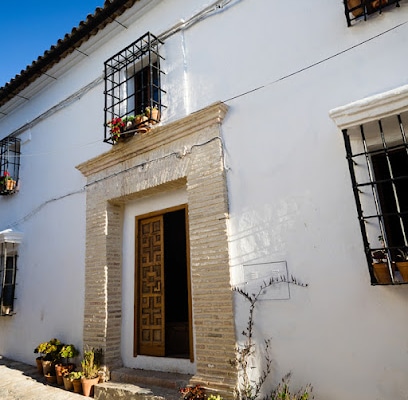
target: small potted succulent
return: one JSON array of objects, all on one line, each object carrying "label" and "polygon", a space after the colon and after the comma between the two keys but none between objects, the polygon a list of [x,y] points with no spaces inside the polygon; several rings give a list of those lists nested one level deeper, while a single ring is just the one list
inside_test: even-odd
[{"label": "small potted succulent", "polygon": [[[67,379],[70,383],[71,381],[72,388],[75,393],[82,393],[82,385],[81,378],[83,377],[83,373],[80,371],[72,371],[67,375]],[[63,386],[66,388],[68,387],[67,391],[68,390],[71,390],[71,386],[67,382],[67,386]]]},{"label": "small potted succulent", "polygon": [[63,377],[75,369],[75,364],[69,362],[71,359],[78,356],[79,352],[76,347],[72,344],[66,344],[68,345],[63,345],[60,351],[59,356],[60,360],[61,359],[65,361],[62,363],[56,363],[55,368],[57,379],[57,384],[62,385],[64,382]]},{"label": "small potted succulent", "polygon": [[392,279],[390,273],[388,265],[388,255],[386,251],[384,241],[381,235],[377,238],[383,248],[378,250],[373,251],[371,254],[373,261],[372,265],[373,269],[374,276],[378,283],[383,284],[388,284],[392,283]]},{"label": "small potted succulent", "polygon": [[152,106],[154,107],[146,107],[145,110],[145,114],[148,120],[153,124],[155,124],[159,122],[160,118],[160,114],[159,110],[157,106]]},{"label": "small potted succulent", "polygon": [[396,265],[401,274],[402,278],[404,282],[408,282],[408,250],[404,249],[398,249],[398,251]]}]

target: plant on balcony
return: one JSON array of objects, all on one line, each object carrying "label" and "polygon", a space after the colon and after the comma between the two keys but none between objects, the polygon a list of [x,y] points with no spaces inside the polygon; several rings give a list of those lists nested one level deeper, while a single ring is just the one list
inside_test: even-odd
[{"label": "plant on balcony", "polygon": [[408,282],[408,252],[404,249],[398,249],[397,261],[396,262],[397,267],[401,274],[402,278],[404,282]]},{"label": "plant on balcony", "polygon": [[121,133],[123,132],[126,125],[122,118],[118,117],[107,122],[107,125],[110,129],[112,138],[115,142],[119,140]]},{"label": "plant on balcony", "polygon": [[107,126],[110,128],[111,138],[114,142],[118,142],[121,139],[127,138],[133,135],[135,131],[139,133],[143,133],[149,131],[152,125],[156,124],[160,119],[160,113],[158,107],[154,106],[155,107],[146,107],[144,113],[138,114],[134,116],[133,115],[122,117],[117,117],[107,122]]},{"label": "plant on balcony", "polygon": [[10,191],[14,189],[15,187],[16,181],[11,177],[9,172],[7,170],[5,171],[4,171],[3,175],[0,179],[0,186],[1,190],[8,191]]},{"label": "plant on balcony", "polygon": [[145,112],[145,114],[150,122],[153,124],[156,124],[160,119],[160,115],[159,110],[157,106],[153,106],[155,107],[146,107]]},{"label": "plant on balcony", "polygon": [[[372,251],[371,255],[373,260],[372,266],[373,268],[373,273],[375,278],[378,283],[383,284],[388,284],[392,283],[392,280],[388,265],[388,255],[386,251],[384,240],[382,235],[378,236],[378,240],[383,248],[376,250]],[[392,263],[393,268],[395,263]]]}]

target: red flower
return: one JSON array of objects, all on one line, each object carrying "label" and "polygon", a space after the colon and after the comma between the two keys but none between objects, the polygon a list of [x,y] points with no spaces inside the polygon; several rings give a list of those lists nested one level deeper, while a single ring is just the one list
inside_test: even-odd
[{"label": "red flower", "polygon": [[122,130],[125,126],[125,122],[119,117],[115,117],[117,118],[114,118],[106,124],[110,127],[110,128],[112,135],[112,136],[115,141],[118,140],[118,136],[119,137]]}]

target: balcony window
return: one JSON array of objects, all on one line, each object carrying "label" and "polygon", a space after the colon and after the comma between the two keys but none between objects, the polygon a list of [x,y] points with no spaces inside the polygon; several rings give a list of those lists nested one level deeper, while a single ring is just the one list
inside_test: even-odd
[{"label": "balcony window", "polygon": [[0,195],[9,195],[15,193],[18,187],[19,176],[20,160],[20,139],[12,137],[7,137],[0,141]]},{"label": "balcony window", "polygon": [[382,11],[390,6],[399,7],[400,0],[344,0],[346,20],[347,20],[347,25],[350,26],[358,20],[366,20],[369,15],[376,13],[381,13]]},{"label": "balcony window", "polygon": [[139,129],[145,129],[150,125],[159,122],[161,113],[164,107],[162,100],[164,92],[161,85],[161,78],[163,73],[161,66],[162,57],[159,52],[162,42],[149,32],[105,62],[105,132],[104,141],[114,145],[120,135],[127,131],[132,134]]}]

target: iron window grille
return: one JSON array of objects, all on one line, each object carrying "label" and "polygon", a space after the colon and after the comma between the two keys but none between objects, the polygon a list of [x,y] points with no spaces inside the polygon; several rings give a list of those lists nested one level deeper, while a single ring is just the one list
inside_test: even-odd
[{"label": "iron window grille", "polygon": [[[163,42],[149,32],[113,56],[104,63],[105,77],[105,106],[104,110],[105,114],[105,130],[104,141],[111,144],[115,143],[110,127],[109,122],[119,118],[122,120],[128,117],[133,117],[143,114],[147,115],[147,123],[157,123],[162,110],[165,106],[162,102],[162,97],[165,92],[162,88],[161,83],[161,75],[165,73],[161,70],[161,61],[165,59],[160,55],[159,50]],[[159,111],[158,117],[146,114],[146,108],[157,108]]]},{"label": "iron window grille", "polygon": [[348,27],[351,26],[354,21],[362,19],[366,20],[368,16],[377,12],[381,13],[383,9],[387,8],[391,5],[395,4],[396,7],[400,7],[400,0],[344,0],[345,12]]},{"label": "iron window grille", "polygon": [[[407,283],[408,279],[402,269],[404,262],[408,261],[408,149],[405,127],[408,118],[408,112],[371,122],[352,128],[343,130],[343,134],[352,184],[366,257],[373,285],[384,283],[392,284]],[[377,263],[385,264],[389,278],[384,281],[380,279],[376,271]]]},{"label": "iron window grille", "polygon": [[15,193],[18,187],[19,178],[20,160],[20,155],[21,139],[13,137],[7,137],[0,141],[0,195],[9,195]]},{"label": "iron window grille", "polygon": [[20,234],[14,234],[11,232],[3,231],[1,235],[0,252],[0,316],[11,316],[14,312],[14,306],[16,282],[17,262],[18,257],[17,250],[21,239]]}]

